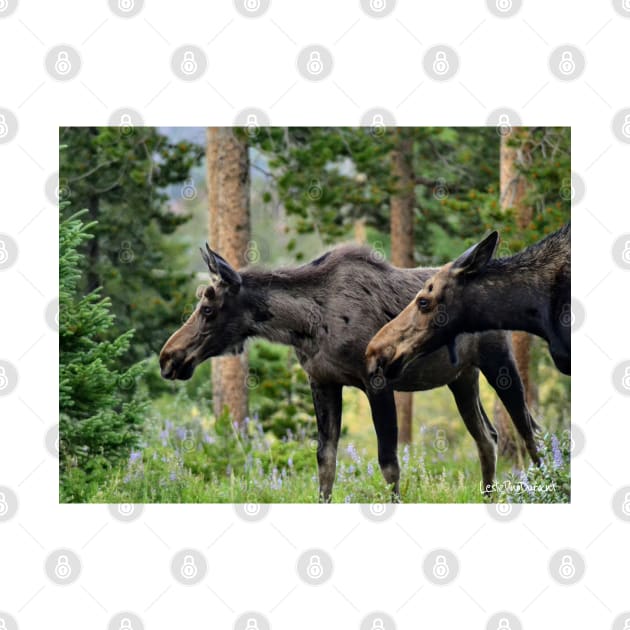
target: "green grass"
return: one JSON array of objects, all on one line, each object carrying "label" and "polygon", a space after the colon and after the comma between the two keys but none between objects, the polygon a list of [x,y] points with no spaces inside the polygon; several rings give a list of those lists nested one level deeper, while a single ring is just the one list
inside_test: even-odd
[{"label": "green grass", "polygon": [[[318,501],[315,423],[311,420],[296,434],[280,440],[270,432],[265,432],[255,418],[245,427],[237,430],[227,417],[215,418],[209,411],[209,402],[203,396],[189,390],[185,384],[173,384],[173,388],[152,403],[148,413],[140,446],[129,454],[128,460],[103,471],[97,478],[86,481],[80,469],[70,470],[63,477],[61,500],[108,503],[307,503]],[[414,394],[414,441],[410,447],[398,448],[401,471],[401,500],[406,503],[481,503],[485,501],[480,490],[481,472],[476,448],[461,419],[448,388]],[[356,389],[346,388],[344,392],[343,431],[339,446],[337,471],[332,500],[338,503],[375,503],[390,501],[390,494],[377,463],[376,438],[366,397]],[[569,461],[566,439],[561,445],[566,462],[559,471],[555,469],[549,439],[547,446],[549,465],[541,471],[527,471],[527,477],[535,484],[552,478],[558,480],[559,489],[556,493],[506,492],[495,495],[494,500],[516,502],[565,502],[569,500]],[[499,457],[496,477],[498,482],[523,480],[523,471],[514,470],[511,462]],[[549,404],[550,414],[557,418],[551,423],[542,419],[543,427],[562,435],[565,419]],[[481,396],[484,407],[492,416],[495,393],[482,381]],[[557,408],[563,409],[565,397],[558,396]]]},{"label": "green grass", "polygon": [[[237,430],[227,417],[216,419],[202,413],[197,405],[180,397],[167,397],[154,406],[142,447],[131,453],[128,462],[110,471],[89,498],[90,502],[121,503],[308,503],[317,501],[318,490],[315,442],[307,433],[282,441],[264,433],[254,420],[246,428]],[[398,450],[401,468],[401,498],[404,503],[484,503],[479,485],[481,476],[476,447],[456,415],[451,424],[441,417],[437,427],[416,426],[415,444]],[[376,441],[370,421],[356,417],[363,404],[353,393],[345,402],[350,427],[340,441],[333,503],[376,503],[390,501],[390,492],[381,474],[375,455]],[[499,459],[497,480],[506,480],[514,472],[509,462]],[[437,430],[447,443],[436,441]]]}]

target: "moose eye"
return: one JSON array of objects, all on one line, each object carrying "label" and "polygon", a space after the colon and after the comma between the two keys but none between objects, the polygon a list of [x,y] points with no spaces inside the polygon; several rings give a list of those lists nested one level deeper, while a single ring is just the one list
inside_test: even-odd
[{"label": "moose eye", "polygon": [[422,297],[417,300],[417,305],[420,310],[424,312],[426,312],[429,308],[429,300],[423,297]]},{"label": "moose eye", "polygon": [[209,306],[205,306],[201,308],[202,314],[207,317],[212,317],[215,313],[214,309]]}]

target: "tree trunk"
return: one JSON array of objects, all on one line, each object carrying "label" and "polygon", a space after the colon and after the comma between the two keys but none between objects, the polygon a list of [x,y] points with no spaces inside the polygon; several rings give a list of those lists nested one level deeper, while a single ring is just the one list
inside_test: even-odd
[{"label": "tree trunk", "polygon": [[[392,171],[397,182],[395,194],[391,197],[390,219],[391,249],[392,264],[399,267],[414,267],[414,226],[415,188],[412,162],[413,140],[407,129],[401,128],[395,131],[395,147],[391,153]],[[395,392],[395,398],[399,431],[399,443],[408,444],[412,442],[413,393],[409,392]]]},{"label": "tree trunk", "polygon": [[[238,269],[243,266],[248,243],[250,239],[250,188],[248,146],[246,140],[237,138],[230,128],[209,128],[207,136],[207,171],[209,196],[209,235],[212,248],[219,252],[234,268]],[[240,425],[248,414],[248,396],[247,383],[248,367],[247,352],[237,356],[219,357],[212,359],[213,404],[215,415],[220,415],[227,406],[234,422]]]},{"label": "tree trunk", "polygon": [[[524,230],[533,218],[533,209],[525,203],[527,183],[518,171],[518,161],[527,158],[528,147],[524,141],[520,146],[510,146],[510,143],[517,139],[527,140],[528,129],[518,128],[511,128],[501,135],[500,166],[500,189],[502,210],[513,209],[515,213],[516,223],[519,229]],[[518,439],[516,430],[503,406],[497,399],[495,406],[495,418],[499,431],[499,452],[515,459],[518,465],[522,467],[527,456],[522,440]],[[531,338],[528,333],[518,331],[512,333],[512,343],[517,366],[525,389],[528,405],[532,405],[532,388],[530,382],[530,356]]]}]

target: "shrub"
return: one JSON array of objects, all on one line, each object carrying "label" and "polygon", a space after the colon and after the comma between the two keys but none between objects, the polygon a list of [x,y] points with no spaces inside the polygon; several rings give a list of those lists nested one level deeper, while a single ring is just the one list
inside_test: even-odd
[{"label": "shrub", "polygon": [[90,238],[89,230],[94,224],[85,224],[81,219],[82,211],[62,221],[59,229],[60,247],[60,311],[59,324],[60,361],[59,376],[60,433],[60,496],[62,501],[81,501],[84,497],[82,488],[96,484],[112,464],[127,456],[130,448],[137,444],[145,406],[135,393],[136,380],[143,372],[143,365],[137,364],[126,370],[119,369],[120,358],[128,349],[134,331],[129,331],[114,339],[106,339],[114,320],[110,310],[110,301],[97,290],[83,296],[77,294],[77,285],[81,275],[79,269],[82,256],[78,252],[79,245]]}]

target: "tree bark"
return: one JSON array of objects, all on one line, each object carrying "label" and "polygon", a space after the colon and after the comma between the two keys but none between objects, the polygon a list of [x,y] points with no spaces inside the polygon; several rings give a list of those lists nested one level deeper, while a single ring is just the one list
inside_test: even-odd
[{"label": "tree bark", "polygon": [[[207,168],[209,208],[209,236],[212,248],[216,250],[236,269],[244,266],[245,254],[250,237],[250,185],[248,147],[246,140],[237,138],[230,128],[209,128],[207,135]],[[220,415],[227,406],[233,421],[240,425],[248,415],[248,394],[247,385],[248,365],[247,352],[237,356],[217,357],[212,360],[213,405],[215,415]]]},{"label": "tree bark", "polygon": [[[415,183],[412,162],[413,140],[407,129],[401,128],[395,131],[395,146],[391,154],[392,171],[396,181],[396,192],[392,195],[390,205],[390,224],[392,263],[399,267],[414,267],[414,229]],[[395,396],[399,433],[399,444],[409,444],[412,440],[413,396],[412,392],[396,392]]]},{"label": "tree bark", "polygon": [[[518,161],[526,159],[528,148],[524,141],[521,146],[511,146],[510,143],[517,139],[526,139],[529,130],[520,128],[511,128],[501,135],[500,164],[500,184],[501,208],[505,211],[512,208],[515,212],[516,224],[520,230],[526,229],[533,217],[533,209],[525,203],[527,188],[527,182],[518,171]],[[519,466],[523,466],[526,456],[524,444],[518,437],[515,428],[502,404],[498,399],[495,405],[495,421],[499,430],[499,452],[515,459]],[[517,367],[524,385],[528,405],[532,405],[532,389],[530,381],[530,358],[531,338],[528,333],[517,331],[512,333],[512,343]]]}]

